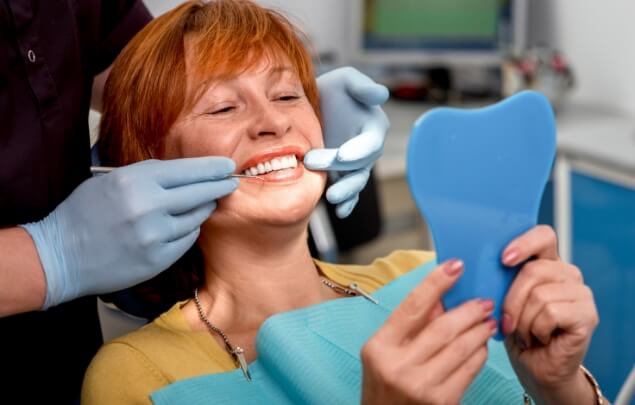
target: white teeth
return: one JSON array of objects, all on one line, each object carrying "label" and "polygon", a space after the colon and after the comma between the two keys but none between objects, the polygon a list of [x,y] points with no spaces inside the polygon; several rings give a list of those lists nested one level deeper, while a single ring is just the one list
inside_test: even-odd
[{"label": "white teeth", "polygon": [[275,158],[270,161],[262,163],[263,162],[259,163],[255,166],[248,168],[244,171],[244,174],[249,175],[253,175],[264,174],[276,170],[281,170],[289,168],[295,168],[299,165],[294,154]]}]

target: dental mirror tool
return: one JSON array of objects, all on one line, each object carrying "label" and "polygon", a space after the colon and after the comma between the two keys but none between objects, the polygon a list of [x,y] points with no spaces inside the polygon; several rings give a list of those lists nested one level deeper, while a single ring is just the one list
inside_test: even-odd
[{"label": "dental mirror tool", "polygon": [[[90,170],[92,175],[94,175],[106,174],[117,168],[113,167],[101,166],[91,166]],[[257,179],[262,181],[266,181],[261,177],[256,175],[234,174],[231,174],[227,176],[233,178],[252,178]]]}]

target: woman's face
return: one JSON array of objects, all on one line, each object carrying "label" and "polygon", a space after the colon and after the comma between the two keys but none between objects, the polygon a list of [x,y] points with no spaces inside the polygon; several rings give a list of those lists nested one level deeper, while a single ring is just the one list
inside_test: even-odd
[{"label": "woman's face", "polygon": [[257,66],[233,78],[214,80],[203,95],[190,111],[184,112],[171,129],[166,139],[163,159],[205,156],[226,156],[235,161],[237,173],[258,174],[264,181],[256,179],[241,179],[237,190],[219,202],[218,207],[208,222],[228,226],[251,224],[284,225],[306,220],[320,197],[325,183],[325,173],[306,170],[302,163],[304,154],[314,148],[323,147],[321,126],[315,112],[304,94],[303,87],[290,62],[282,60],[278,65],[263,59]]}]

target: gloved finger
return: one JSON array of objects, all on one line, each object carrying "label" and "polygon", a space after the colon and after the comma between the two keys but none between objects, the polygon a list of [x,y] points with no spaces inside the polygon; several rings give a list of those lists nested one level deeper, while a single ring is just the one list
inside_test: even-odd
[{"label": "gloved finger", "polygon": [[376,153],[365,158],[349,162],[342,162],[338,160],[338,149],[325,149],[313,149],[306,154],[304,158],[304,165],[308,170],[333,171],[352,171],[361,169],[370,166],[374,163],[378,156]]},{"label": "gloved finger", "polygon": [[314,149],[305,154],[304,158],[303,163],[306,168],[310,170],[334,170],[333,166],[337,161],[337,156],[338,150],[335,148],[321,148],[319,149]]},{"label": "gloved finger", "polygon": [[369,178],[370,170],[366,169],[362,169],[348,174],[329,187],[326,193],[327,200],[332,204],[338,204],[355,196],[364,188]]},{"label": "gloved finger", "polygon": [[170,230],[166,237],[166,241],[172,241],[180,239],[189,234],[196,229],[200,227],[203,222],[213,213],[217,206],[216,202],[212,201],[195,208],[188,212],[179,215],[168,217]]},{"label": "gloved finger", "polygon": [[163,246],[159,260],[163,265],[163,269],[166,269],[184,255],[193,245],[196,241],[200,233],[200,228],[196,228],[191,232],[180,238],[167,243]]},{"label": "gloved finger", "polygon": [[362,133],[350,139],[338,148],[337,159],[339,162],[346,163],[354,163],[360,160],[372,157],[376,158],[382,153],[383,149],[385,134],[385,127],[383,130],[380,126],[368,123]]},{"label": "gloved finger", "polygon": [[223,179],[235,171],[235,163],[229,158],[218,156],[211,156],[209,157],[187,158],[162,161],[155,161],[152,167],[144,170],[151,170],[151,174],[161,186],[167,189],[193,183]]},{"label": "gloved finger", "polygon": [[225,180],[208,181],[186,185],[177,188],[173,188],[166,191],[167,196],[165,202],[168,213],[175,215],[185,213],[201,205],[221,198],[235,191],[239,184],[238,180],[234,178],[229,178]]},{"label": "gloved finger", "polygon": [[368,106],[373,106],[383,104],[388,100],[389,92],[385,86],[377,83],[367,76],[355,69],[350,67],[345,69],[344,79],[348,93],[356,100]]},{"label": "gloved finger", "polygon": [[353,210],[357,203],[359,199],[359,195],[355,195],[352,199],[347,200],[336,206],[335,213],[338,218],[344,218],[348,217]]}]

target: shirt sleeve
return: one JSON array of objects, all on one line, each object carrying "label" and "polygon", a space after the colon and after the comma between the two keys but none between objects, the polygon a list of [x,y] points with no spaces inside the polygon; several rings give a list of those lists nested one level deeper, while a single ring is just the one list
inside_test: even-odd
[{"label": "shirt sleeve", "polygon": [[134,348],[124,343],[108,343],[102,347],[92,361],[86,372],[82,386],[81,405],[110,405],[114,404],[151,405],[150,394],[169,383],[168,379],[140,352]]},{"label": "shirt sleeve", "polygon": [[97,74],[109,67],[119,53],[126,45],[152,18],[151,14],[141,0],[99,0],[99,30],[96,37],[95,51],[92,63],[93,73]]}]

